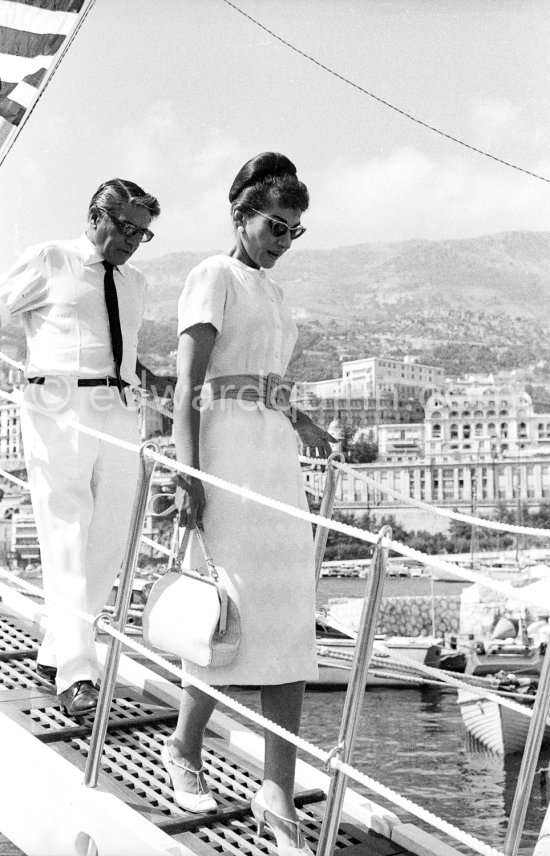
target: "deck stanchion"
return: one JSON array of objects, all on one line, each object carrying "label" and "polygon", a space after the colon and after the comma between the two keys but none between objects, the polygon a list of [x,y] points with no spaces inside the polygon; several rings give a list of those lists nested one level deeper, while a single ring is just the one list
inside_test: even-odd
[{"label": "deck stanchion", "polygon": [[[389,548],[392,532],[391,527],[385,525],[380,529],[375,550],[369,571],[361,618],[343,711],[338,742],[333,754],[345,763],[350,763],[362,705],[364,698],[367,674],[371,658],[376,627],[385,578]],[[333,770],[327,798],[325,813],[320,833],[317,856],[332,856],[336,841],[348,777],[339,770]]]},{"label": "deck stanchion", "polygon": [[[338,460],[339,462],[344,463],[344,455],[340,452],[334,452],[329,457],[327,461],[324,490],[319,513],[320,516],[331,519],[333,511],[336,490],[341,471],[332,466],[333,462]],[[327,528],[317,524],[314,538],[315,558],[316,584],[319,580],[329,532]]]},{"label": "deck stanchion", "polygon": [[[145,454],[145,450],[158,451],[156,444],[147,441],[140,448],[140,468],[128,539],[113,616],[107,613],[102,614],[98,617],[109,622],[118,632],[124,632],[132,593],[135,570],[138,558],[150,484],[155,464],[155,460]],[[88,754],[84,777],[84,786],[96,788],[98,779],[100,765],[117,675],[122,644],[120,640],[110,635],[106,654],[104,674],[102,679],[97,708],[90,740],[90,749]]]},{"label": "deck stanchion", "polygon": [[550,645],[548,645],[544,657],[535,702],[515,791],[513,804],[510,815],[504,850],[505,856],[517,856],[537,763],[545,727],[550,710]]}]

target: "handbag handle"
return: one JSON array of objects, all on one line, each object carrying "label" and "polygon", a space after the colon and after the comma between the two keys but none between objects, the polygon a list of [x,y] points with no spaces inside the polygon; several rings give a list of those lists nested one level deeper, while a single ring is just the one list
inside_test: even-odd
[{"label": "handbag handle", "polygon": [[216,581],[218,580],[218,574],[216,566],[208,550],[202,533],[198,526],[191,529],[185,526],[180,542],[179,535],[179,522],[177,516],[174,521],[174,526],[172,539],[171,552],[168,564],[168,570],[170,570],[176,565],[181,568],[181,564],[188,546],[189,540],[192,534],[196,536],[203,554],[209,576]]}]

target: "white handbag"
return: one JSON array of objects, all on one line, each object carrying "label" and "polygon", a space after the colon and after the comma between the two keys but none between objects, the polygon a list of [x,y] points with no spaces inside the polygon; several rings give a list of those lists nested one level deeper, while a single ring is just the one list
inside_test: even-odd
[{"label": "white handbag", "polygon": [[240,618],[237,606],[229,596],[224,582],[225,570],[216,566],[207,550],[201,531],[197,527],[192,532],[199,542],[205,559],[205,571],[181,569],[182,562],[191,532],[187,528],[177,551],[177,537],[178,529],[176,521],[171,559],[166,572],[152,587],[143,612],[142,623],[144,641],[153,647],[179,656],[200,666],[211,667],[223,666],[232,662],[236,655],[241,637]]}]

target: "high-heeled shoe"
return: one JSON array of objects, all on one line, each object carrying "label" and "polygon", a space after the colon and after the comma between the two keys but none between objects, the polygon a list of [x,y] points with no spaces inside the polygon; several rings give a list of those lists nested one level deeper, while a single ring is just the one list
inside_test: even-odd
[{"label": "high-heeled shoe", "polygon": [[[257,824],[257,835],[261,836],[266,825],[275,837],[277,841],[277,848],[279,856],[313,856],[313,852],[310,848],[305,839],[301,830],[299,821],[287,818],[275,812],[266,804],[265,797],[261,788],[253,797],[251,803],[251,810]],[[276,827],[265,817],[267,811],[271,816],[295,827],[296,833],[296,845],[283,844],[279,844]]]},{"label": "high-heeled shoe", "polygon": [[[167,739],[163,745],[161,752],[161,759],[170,777],[174,790],[175,799],[179,806],[190,812],[197,813],[210,813],[217,811],[217,804],[210,791],[205,790],[201,779],[202,767],[198,770],[193,770],[188,766],[173,760],[170,754]],[[183,774],[187,772],[196,776],[196,790],[192,793],[183,787]]]}]

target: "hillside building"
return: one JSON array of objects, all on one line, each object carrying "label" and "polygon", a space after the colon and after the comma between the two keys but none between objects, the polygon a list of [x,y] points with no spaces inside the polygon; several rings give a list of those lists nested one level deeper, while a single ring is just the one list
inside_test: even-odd
[{"label": "hillside building", "polygon": [[[493,517],[497,508],[504,507],[518,514],[518,508],[538,510],[542,504],[550,502],[550,454],[545,457],[527,456],[516,459],[494,459],[485,462],[481,461],[436,463],[418,459],[414,464],[379,462],[353,465],[353,469],[358,475],[363,473],[376,482],[369,484],[346,473],[339,478],[334,507],[359,515],[366,512],[378,515],[393,515],[407,528],[435,531],[447,528],[448,522],[429,511],[419,510],[407,503],[407,498],[476,516]],[[304,479],[309,489],[320,498],[324,487],[325,473],[312,469],[304,472]],[[386,488],[396,492],[400,497],[389,494]]]},{"label": "hillside building", "polygon": [[294,403],[306,412],[316,422],[326,428],[335,420],[339,420],[348,432],[355,433],[358,429],[388,423],[416,423],[424,419],[423,403],[434,390],[442,388],[444,381],[443,370],[437,367],[421,365],[412,361],[372,357],[360,360],[342,362],[342,378],[296,384],[293,396]]}]

